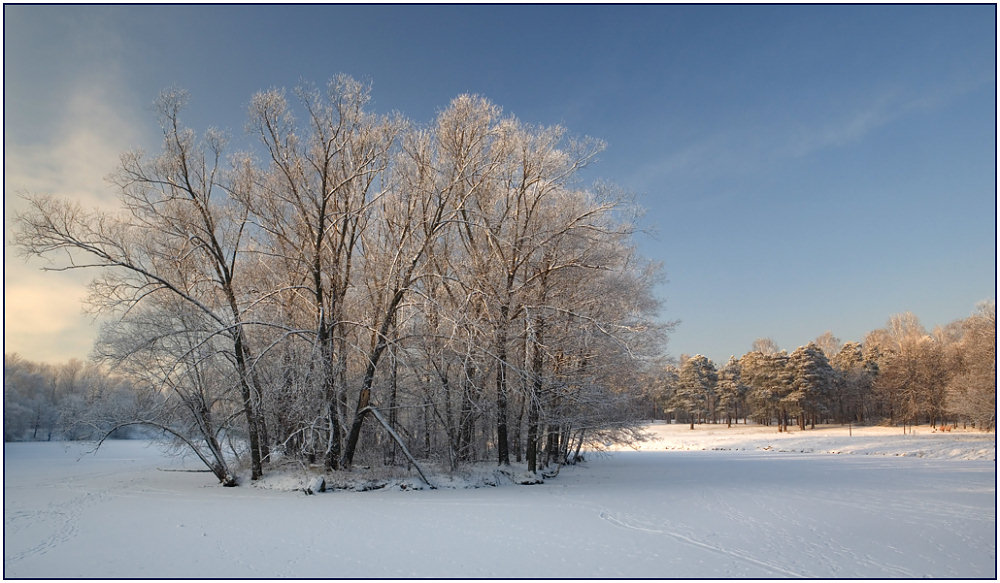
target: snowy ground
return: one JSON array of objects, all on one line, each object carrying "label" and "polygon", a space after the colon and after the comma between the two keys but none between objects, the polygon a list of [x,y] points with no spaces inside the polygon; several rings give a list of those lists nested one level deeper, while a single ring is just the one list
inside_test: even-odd
[{"label": "snowy ground", "polygon": [[788,432],[778,432],[776,427],[715,424],[698,424],[692,431],[687,424],[675,425],[658,422],[649,425],[646,430],[648,439],[631,447],[618,445],[612,449],[649,451],[668,450],[701,451],[709,450],[802,453],[853,454],[917,457],[937,459],[996,460],[996,435],[949,427],[947,431],[927,426],[907,427],[905,431],[900,427],[857,427],[845,425],[819,425],[814,429],[799,430],[793,426]]},{"label": "snowy ground", "polygon": [[167,458],[146,442],[109,442],[94,456],[81,444],[28,443],[4,444],[4,577],[213,578],[225,577],[378,578],[430,577],[817,578],[996,578],[996,485],[995,436],[975,433],[933,433],[925,426],[906,436],[898,429],[832,427],[778,435],[774,428],[655,425],[642,447],[593,456],[540,485],[469,489],[403,490],[396,487],[367,492],[334,491],[314,496],[274,488],[296,480],[278,476],[262,487],[221,488],[208,473],[163,471],[197,467],[193,462]]}]

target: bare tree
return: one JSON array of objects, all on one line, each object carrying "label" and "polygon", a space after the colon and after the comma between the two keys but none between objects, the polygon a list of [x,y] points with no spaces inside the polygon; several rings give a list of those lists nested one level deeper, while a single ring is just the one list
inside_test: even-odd
[{"label": "bare tree", "polygon": [[977,308],[977,312],[962,322],[962,336],[955,347],[960,356],[947,387],[947,406],[949,412],[971,422],[978,428],[984,431],[995,431],[996,425],[996,315],[995,302],[983,302]]},{"label": "bare tree", "polygon": [[907,312],[892,316],[884,329],[869,334],[865,342],[866,346],[872,345],[879,355],[877,361],[879,373],[874,389],[886,403],[890,420],[895,423],[912,424],[923,418],[933,424],[941,420],[944,410],[946,375],[943,347],[933,336],[929,335],[914,314]]},{"label": "bare tree", "polygon": [[261,430],[250,366],[252,358],[246,339],[242,309],[238,299],[238,271],[247,215],[245,209],[233,203],[231,175],[223,166],[224,136],[211,129],[201,141],[180,123],[179,114],[188,97],[182,91],[164,91],[157,102],[164,139],[163,153],[148,161],[139,151],[123,154],[120,169],[111,179],[118,189],[124,214],[115,216],[105,213],[84,211],[78,204],[46,197],[29,197],[29,210],[18,216],[19,232],[15,241],[24,254],[44,256],[63,255],[64,263],[47,269],[63,270],[89,268],[101,270],[91,285],[91,302],[99,309],[124,313],[149,299],[165,294],[174,296],[213,321],[213,333],[228,338],[232,366],[239,384],[250,447],[253,479],[262,476]]},{"label": "bare tree", "polygon": [[327,468],[350,469],[358,452],[394,460],[395,452],[447,457],[451,466],[495,453],[501,466],[524,453],[531,471],[566,461],[571,450],[600,437],[632,435],[643,365],[660,355],[666,326],[655,324],[657,267],[638,258],[631,242],[633,210],[620,191],[605,185],[581,187],[578,174],[604,146],[595,140],[569,138],[563,128],[525,125],[482,97],[460,95],[427,128],[368,112],[370,86],[339,75],[323,90],[301,86],[292,104],[280,89],[258,93],[251,101],[248,129],[261,143],[262,162],[245,153],[223,161],[225,138],[211,130],[200,140],[178,122],[185,95],[168,91],[159,103],[164,136],[164,152],[153,158],[127,153],[113,179],[122,197],[122,214],[89,213],[70,203],[37,197],[21,219],[20,246],[26,254],[70,253],[56,269],[97,268],[92,303],[121,317],[102,335],[98,356],[132,375],[150,398],[134,411],[134,418],[167,431],[196,452],[224,483],[234,483],[233,460],[248,450],[253,478],[259,477],[272,446],[311,462],[321,455]]},{"label": "bare tree", "polygon": [[815,343],[823,352],[828,358],[832,358],[839,352],[843,345],[843,342],[837,337],[833,335],[831,331],[827,331],[816,338]]},{"label": "bare tree", "polygon": [[364,232],[371,226],[373,212],[386,193],[391,151],[403,124],[399,121],[365,112],[370,97],[370,87],[341,74],[330,81],[325,93],[306,85],[295,91],[306,114],[304,128],[299,130],[283,91],[272,90],[256,94],[251,102],[249,126],[265,146],[268,155],[267,168],[245,198],[260,231],[258,256],[276,277],[267,299],[289,307],[290,326],[299,332],[288,339],[307,338],[311,346],[308,361],[299,363],[310,371],[302,381],[317,385],[323,400],[305,427],[287,427],[286,432],[314,431],[322,424],[326,431],[324,454],[328,468],[339,466],[345,425],[349,342],[347,296],[353,286]]},{"label": "bare tree", "polygon": [[754,340],[751,347],[751,351],[755,352],[759,352],[766,355],[769,355],[778,353],[780,349],[776,342],[772,339],[767,337],[762,337]]},{"label": "bare tree", "polygon": [[393,167],[394,176],[381,204],[382,218],[379,228],[369,230],[365,258],[367,282],[368,309],[365,327],[370,332],[370,341],[365,354],[365,366],[356,408],[342,458],[343,467],[351,467],[363,423],[371,405],[371,391],[379,362],[392,339],[389,334],[406,297],[411,294],[420,280],[433,275],[433,268],[428,260],[436,245],[459,220],[463,209],[479,185],[481,168],[474,165],[473,153],[482,149],[485,135],[474,117],[482,112],[468,106],[464,98],[458,98],[438,116],[434,136],[425,131],[411,131],[403,138],[401,150]]},{"label": "bare tree", "polygon": [[162,430],[193,452],[225,486],[236,486],[237,479],[224,450],[224,440],[240,430],[234,423],[242,411],[239,384],[225,378],[227,349],[217,336],[213,323],[202,314],[175,298],[166,296],[134,309],[125,318],[105,326],[95,346],[95,356],[133,380],[138,399],[134,406],[112,420],[114,429],[139,424]]}]

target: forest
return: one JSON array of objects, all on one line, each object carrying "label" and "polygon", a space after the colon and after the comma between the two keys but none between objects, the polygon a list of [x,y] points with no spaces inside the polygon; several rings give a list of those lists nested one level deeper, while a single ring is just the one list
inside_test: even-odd
[{"label": "forest", "polygon": [[213,128],[198,134],[180,121],[188,96],[181,90],[164,91],[156,104],[164,145],[156,155],[127,151],[111,179],[120,201],[113,213],[48,196],[28,196],[29,209],[18,216],[14,244],[22,254],[62,260],[50,269],[95,269],[88,307],[110,317],[94,346],[92,364],[40,365],[5,354],[4,440],[98,438],[145,429],[168,435],[198,456],[224,485],[236,485],[244,467],[255,481],[274,463],[290,460],[331,470],[432,461],[450,469],[485,460],[525,463],[529,472],[573,461],[582,448],[634,437],[645,419],[667,416],[690,423],[749,420],[786,429],[790,423],[970,423],[983,430],[995,430],[995,304],[985,304],[969,319],[927,333],[912,314],[900,315],[859,342],[842,343],[828,334],[788,355],[766,340],[719,368],[702,355],[669,360],[663,350],[672,323],[659,322],[653,289],[661,270],[637,254],[633,239],[638,208],[614,184],[583,185],[582,172],[604,147],[598,140],[572,137],[564,128],[527,125],[480,96],[458,96],[429,125],[369,111],[370,86],[340,75],[325,86],[258,92],[250,101],[244,150],[230,148],[230,138]]},{"label": "forest", "polygon": [[647,398],[649,412],[693,424],[750,421],[787,431],[790,421],[803,430],[818,423],[859,424],[884,423],[903,426],[924,423],[947,430],[959,424],[990,432],[996,430],[996,326],[995,301],[980,303],[974,315],[927,332],[914,314],[907,312],[890,317],[885,327],[869,332],[861,342],[842,342],[829,331],[789,354],[769,338],[759,338],[742,358],[732,357],[720,368],[703,355],[681,356],[678,364],[666,365],[661,391]]}]

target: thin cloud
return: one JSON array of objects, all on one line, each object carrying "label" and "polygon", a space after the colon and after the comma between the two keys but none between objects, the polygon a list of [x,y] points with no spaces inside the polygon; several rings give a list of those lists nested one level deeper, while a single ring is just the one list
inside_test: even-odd
[{"label": "thin cloud", "polygon": [[866,107],[839,116],[836,120],[811,126],[787,138],[784,145],[775,149],[776,156],[782,158],[793,158],[802,157],[832,147],[842,147],[861,140],[867,135],[903,115],[903,111],[889,98],[880,98]]},{"label": "thin cloud", "polygon": [[130,104],[114,103],[107,88],[88,86],[79,88],[66,100],[64,117],[56,124],[58,128],[53,139],[42,143],[26,144],[6,140],[4,185],[6,192],[46,193],[73,198],[87,205],[107,206],[114,203],[115,197],[105,178],[117,165],[121,153],[137,143],[135,116],[129,114]]},{"label": "thin cloud", "polygon": [[86,283],[96,274],[82,271],[67,273],[42,273],[39,268],[45,263],[38,260],[25,261],[13,253],[10,244],[14,216],[25,208],[19,193],[47,194],[79,201],[86,207],[114,208],[117,201],[114,191],[104,178],[117,167],[121,153],[137,142],[135,108],[114,98],[115,93],[103,78],[101,84],[94,82],[79,85],[66,99],[61,110],[65,114],[55,122],[54,138],[40,143],[27,144],[5,139],[4,211],[5,217],[4,285],[5,307],[4,321],[5,351],[17,352],[26,358],[51,362],[87,356],[97,329],[92,317],[84,315],[81,303],[86,295]]},{"label": "thin cloud", "polygon": [[706,135],[640,168],[636,174],[637,180],[646,184],[674,183],[682,187],[693,182],[705,183],[720,175],[749,173],[794,159],[816,154],[832,148],[842,148],[858,143],[887,125],[939,107],[952,100],[981,86],[984,80],[973,83],[949,87],[907,99],[901,98],[899,92],[887,92],[874,96],[856,107],[795,120],[772,119],[764,124],[734,126]]}]

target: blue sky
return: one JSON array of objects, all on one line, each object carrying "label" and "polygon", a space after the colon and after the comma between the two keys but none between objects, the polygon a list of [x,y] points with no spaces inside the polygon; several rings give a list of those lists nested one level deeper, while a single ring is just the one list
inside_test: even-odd
[{"label": "blue sky", "polygon": [[[978,301],[996,297],[996,5],[946,6],[515,6],[6,6],[4,10],[5,226],[20,191],[56,193],[108,205],[114,194],[100,179],[113,170],[119,153],[131,147],[158,148],[157,129],[150,105],[160,89],[179,85],[193,95],[185,119],[193,128],[223,127],[241,144],[248,99],[258,90],[326,80],[340,72],[372,81],[375,111],[398,110],[416,122],[428,122],[459,93],[480,93],[528,123],[565,125],[571,133],[603,139],[608,147],[585,177],[611,181],[636,194],[646,213],[638,245],[643,255],[663,263],[667,282],[656,291],[664,301],[663,318],[681,320],[668,345],[672,355],[702,353],[718,362],[747,352],[754,338],[768,336],[790,351],[828,330],[844,340],[859,340],[893,314],[912,310],[928,328],[970,315]],[[5,261],[5,351],[44,361],[87,356],[94,328],[79,312],[80,275],[38,273],[38,262]]]}]

